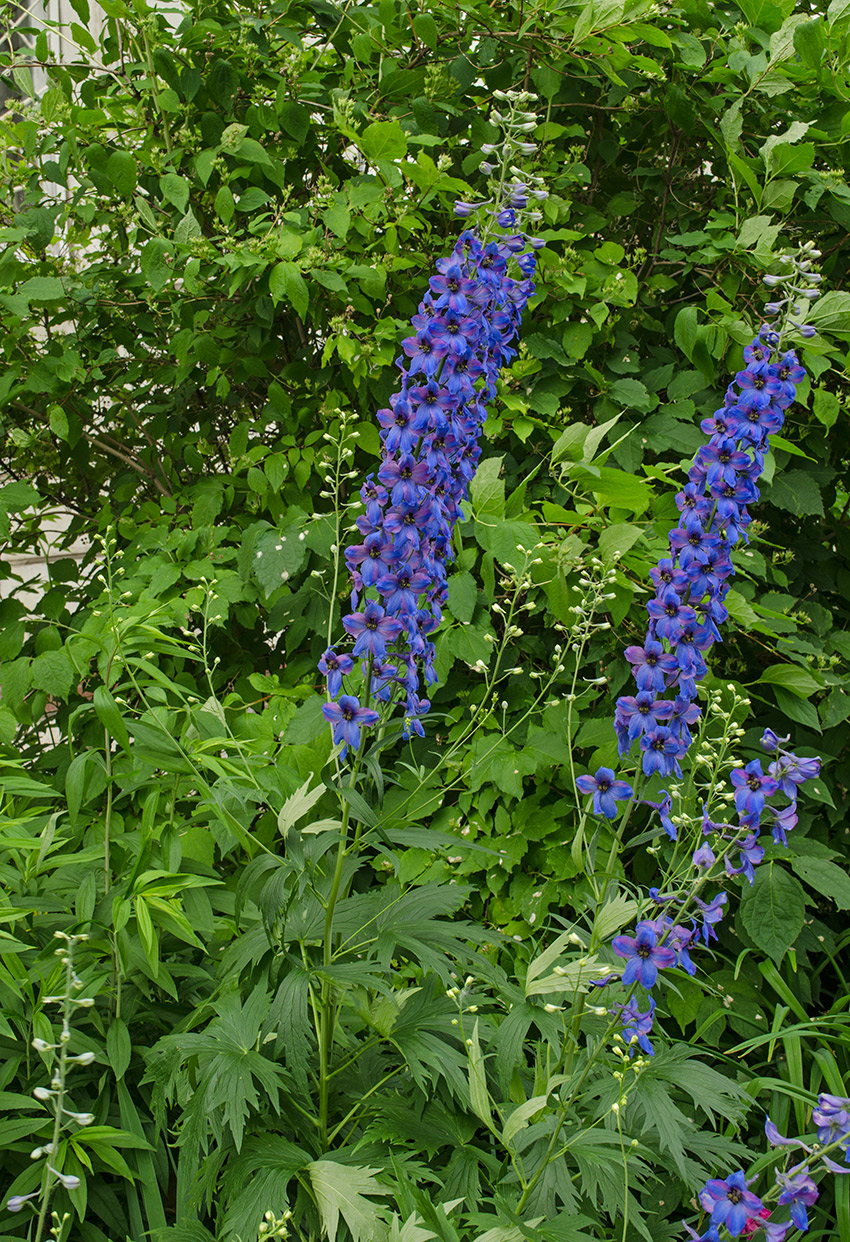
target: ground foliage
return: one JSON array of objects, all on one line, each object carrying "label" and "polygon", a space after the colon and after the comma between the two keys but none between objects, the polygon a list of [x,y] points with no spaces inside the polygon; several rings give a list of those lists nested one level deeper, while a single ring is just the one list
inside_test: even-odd
[{"label": "ground foliage", "polygon": [[[172,1237],[253,1237],[258,1179],[276,1209],[293,1174],[330,1235],[339,1211],[355,1239],[377,1228],[369,1205],[392,1184],[397,1210],[441,1238],[484,1236],[498,1190],[502,1229],[511,1221],[499,1158],[483,1135],[481,1080],[451,1028],[450,968],[489,982],[479,1021],[491,1092],[515,1105],[542,1094],[561,1054],[554,1018],[523,987],[530,948],[475,941],[461,914],[513,935],[587,919],[612,839],[601,828],[595,850],[576,840],[570,747],[590,769],[616,759],[610,704],[628,676],[621,646],[643,633],[648,570],[664,549],[685,467],[761,315],[761,277],[783,244],[815,240],[830,291],[811,312],[822,336],[801,351],[810,375],[774,458],[729,606],[736,624],[712,655],[714,677],[748,693],[736,710],[752,741],[766,723],[829,763],[791,847],[760,871],[702,984],[682,979],[668,1004],[684,1038],[722,1060],[680,1073],[680,1045],[657,1057],[636,1108],[632,1192],[623,1191],[617,1130],[573,1152],[528,1219],[562,1219],[539,1237],[601,1237],[631,1192],[629,1236],[675,1237],[679,1199],[726,1159],[749,1098],[771,1091],[774,1120],[803,1119],[808,1092],[839,1091],[845,1062],[846,770],[850,728],[845,344],[850,296],[841,291],[850,218],[845,89],[850,6],[838,0],[816,18],[785,3],[554,6],[285,3],[245,7],[193,4],[175,29],[152,10],[109,0],[103,40],[91,38],[85,0],[76,0],[70,62],[49,65],[47,93],[34,105],[28,65],[50,60],[44,37],[11,68],[19,99],[3,123],[1,461],[0,508],[7,551],[50,550],[47,588],[0,602],[4,765],[1,1106],[18,1115],[41,1070],[26,1041],[48,1026],[40,997],[55,988],[52,933],[73,918],[93,931],[81,959],[99,1004],[79,1023],[81,1045],[100,1059],[78,1077],[103,1130],[78,1132],[65,1168],[93,1169],[81,1239],[133,1237],[180,1222]],[[348,498],[341,444],[355,447],[357,476],[375,468],[380,445],[372,417],[393,388],[393,360],[434,261],[456,238],[451,203],[475,191],[493,90],[528,84],[541,98],[536,171],[547,179],[539,289],[487,434],[438,644],[441,681],[425,740],[400,753],[368,854],[340,916],[356,938],[362,897],[378,885],[387,909],[366,963],[335,965],[351,1041],[372,1029],[382,1037],[339,1087],[340,1161],[359,1166],[348,1210],[333,1207],[345,1179],[290,1104],[311,1085],[310,964],[280,947],[317,944],[309,897],[333,833],[307,834],[280,862],[278,813],[330,756],[315,664],[348,592],[327,570],[341,535],[334,497]],[[608,622],[555,679],[549,705],[535,706],[531,671],[547,672],[582,592],[577,576],[594,554],[618,567]],[[522,670],[498,689],[504,704],[468,743],[464,728],[495,646]],[[616,861],[617,877],[653,882],[638,823]],[[3,1138],[25,1190],[32,1125],[27,1115],[7,1123]],[[503,637],[517,570],[534,558],[519,634]],[[691,1085],[731,1127],[725,1140],[680,1097]],[[363,1111],[357,1101],[387,1074],[389,1086]],[[77,535],[91,542],[81,561],[66,552]],[[73,515],[64,535],[50,526],[57,511]],[[563,703],[578,672],[581,700]]]}]

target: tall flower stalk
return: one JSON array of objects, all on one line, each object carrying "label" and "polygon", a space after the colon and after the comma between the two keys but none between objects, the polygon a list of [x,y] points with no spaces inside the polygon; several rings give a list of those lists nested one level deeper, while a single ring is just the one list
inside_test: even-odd
[{"label": "tall flower stalk", "polygon": [[360,747],[362,732],[403,703],[405,737],[423,733],[422,717],[430,710],[427,688],[435,683],[433,634],[439,625],[448,595],[447,570],[454,556],[453,535],[481,455],[480,434],[502,370],[516,354],[514,342],[534,286],[538,240],[529,237],[523,227],[540,219],[534,205],[547,193],[513,161],[535,149],[524,137],[537,121],[524,108],[533,97],[523,92],[496,92],[506,103],[506,115],[496,111],[490,119],[504,128],[503,144],[485,147],[484,154],[500,158],[480,165],[490,180],[491,196],[481,202],[456,204],[457,215],[475,222],[461,233],[450,255],[439,259],[396,363],[401,381],[387,408],[377,411],[383,456],[376,474],[367,477],[360,492],[365,511],[356,520],[360,538],[344,554],[351,578],[351,610],[342,620],[351,650],[329,647],[318,666],[327,679],[328,702],[323,709],[342,754]]},{"label": "tall flower stalk", "polygon": [[[809,245],[784,260],[784,274],[765,278],[771,288],[783,287],[785,295],[765,307],[768,317],[781,316],[778,328],[766,322],[743,352],[743,365],[726,391],[723,406],[700,423],[708,441],[697,452],[676,502],[681,517],[669,533],[669,552],[650,572],[655,594],[646,605],[649,619],[643,643],[625,648],[636,690],[617,699],[614,722],[621,757],[640,748],[634,788],[608,768],[575,779],[580,792],[594,796],[591,813],[611,819],[618,817],[617,801],[629,800],[623,819],[630,813],[640,781],[653,775],[682,779],[681,762],[705,726],[697,699],[699,684],[707,672],[706,657],[729,617],[726,600],[735,571],[732,553],[738,543],[748,543],[749,507],[759,499],[758,483],[774,436],[779,433],[806,372],[785,340],[791,330],[806,338],[816,334],[804,321],[806,304],[817,297],[821,278],[812,268],[820,253]],[[729,897],[722,889],[710,896],[702,890],[723,875],[752,882],[765,852],[759,838],[764,822],[782,845],[797,822],[797,790],[820,773],[820,759],[802,759],[786,748],[788,740],[767,729],[761,745],[773,757],[765,772],[760,758],[730,769],[737,825],[714,821],[719,780],[715,769],[700,820],[685,816],[700,838],[685,870],[676,865],[666,891],[649,890],[657,915],[639,921],[634,935],[615,936],[611,948],[625,963],[619,974],[597,981],[600,988],[618,981],[630,990],[625,1003],[616,1003],[608,1013],[622,1024],[623,1035],[650,1056],[655,1000],[642,1012],[631,992],[639,984],[648,995],[663,971],[674,966],[695,974],[691,951],[715,938]],[[709,1215],[706,1233],[684,1225],[691,1238],[715,1242],[745,1234],[782,1242],[789,1230],[808,1228],[807,1208],[818,1198],[810,1160],[778,1174],[775,1189],[762,1199],[752,1191],[743,1169],[705,1183],[698,1203]],[[812,1118],[847,1159],[850,1128],[850,1100],[821,1095]],[[649,802],[674,843],[679,833],[671,795],[662,789],[660,802]],[[820,1167],[850,1174],[850,1168],[826,1158]],[[768,1125],[768,1139],[777,1145],[796,1145],[772,1132]],[[790,1208],[789,1219],[779,1220],[773,1206]],[[686,792],[694,793],[693,771]],[[694,765],[706,762],[698,753]]]}]

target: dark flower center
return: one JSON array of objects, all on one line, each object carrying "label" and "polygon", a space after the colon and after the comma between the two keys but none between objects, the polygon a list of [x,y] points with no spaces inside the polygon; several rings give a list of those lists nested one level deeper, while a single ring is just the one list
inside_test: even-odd
[{"label": "dark flower center", "polygon": [[759,390],[764,387],[765,382],[763,376],[758,375],[753,378],[753,387]]},{"label": "dark flower center", "polygon": [[672,602],[666,605],[665,612],[666,616],[671,618],[675,618],[678,614],[678,606]]},{"label": "dark flower center", "polygon": [[447,286],[449,291],[454,292],[458,291],[459,287],[459,282],[456,278],[452,278],[447,282]]},{"label": "dark flower center", "polygon": [[651,709],[649,705],[645,703],[641,703],[638,708],[639,714],[646,715],[650,714]]},{"label": "dark flower center", "polygon": [[657,655],[651,653],[646,655],[645,661],[648,666],[653,668],[657,665],[658,661]]},{"label": "dark flower center", "polygon": [[734,1187],[729,1190],[727,1197],[730,1202],[737,1205],[742,1199],[742,1191]]},{"label": "dark flower center", "polygon": [[372,618],[367,620],[365,624],[365,628],[373,632],[377,630],[378,626],[378,622],[376,618]]},{"label": "dark flower center", "polygon": [[608,782],[604,780],[597,782],[597,787],[599,791],[603,793],[607,792],[610,786]]},{"label": "dark flower center", "polygon": [[354,712],[350,707],[346,707],[342,712],[343,717],[346,721],[350,721],[354,719]]},{"label": "dark flower center", "polygon": [[751,775],[748,779],[747,783],[749,788],[754,791],[758,791],[761,787],[761,779],[755,775]]},{"label": "dark flower center", "polygon": [[430,352],[431,348],[430,343],[426,340],[421,340],[419,346],[421,352],[426,354]]},{"label": "dark flower center", "polygon": [[688,542],[691,546],[698,547],[701,541],[701,536],[699,532],[692,532],[689,537]]},{"label": "dark flower center", "polygon": [[400,479],[408,479],[412,478],[412,467],[405,467],[400,470],[399,475]]},{"label": "dark flower center", "polygon": [[646,944],[640,944],[637,949],[637,955],[643,959],[649,959],[651,955],[651,947]]}]

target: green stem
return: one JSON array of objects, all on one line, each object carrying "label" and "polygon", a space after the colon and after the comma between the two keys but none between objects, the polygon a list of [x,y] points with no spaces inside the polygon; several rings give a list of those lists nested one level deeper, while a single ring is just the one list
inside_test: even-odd
[{"label": "green stem", "polygon": [[36,1228],[35,1242],[41,1242],[46,1221],[51,1194],[57,1179],[50,1166],[57,1161],[63,1111],[67,1068],[67,1052],[70,1035],[70,1022],[73,970],[70,943],[64,964],[66,972],[58,1070],[53,1077],[58,1081],[59,1085],[53,1098],[54,1120],[50,1151],[46,1158],[44,1177],[42,1185],[40,1210]]},{"label": "green stem", "polygon": [[[324,978],[320,998],[319,1065],[319,1132],[324,1151],[329,1141],[328,1128],[328,1114],[330,1075],[329,1069],[335,1022],[334,994],[330,980]],[[323,964],[326,969],[332,965],[334,950],[333,922],[338,902],[346,896],[343,890],[343,876],[345,859],[348,853],[348,832],[351,810],[349,801],[344,801],[341,819],[340,838],[325,913],[323,943]],[[361,729],[359,745],[352,768],[348,788],[355,788],[366,740],[366,731]],[[364,706],[368,707],[371,695],[372,659],[370,655],[366,670],[364,696]],[[358,846],[362,830],[362,825],[358,823],[351,848]]]}]

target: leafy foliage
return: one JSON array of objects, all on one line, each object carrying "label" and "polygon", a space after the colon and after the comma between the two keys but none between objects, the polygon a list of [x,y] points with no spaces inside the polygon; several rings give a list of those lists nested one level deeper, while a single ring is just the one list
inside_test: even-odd
[{"label": "leafy foliage", "polygon": [[[31,1039],[51,1039],[55,930],[88,929],[79,973],[95,1004],[75,1022],[73,1052],[96,1054],[73,1081],[96,1126],[73,1129],[61,1157],[81,1187],[56,1193],[80,1238],[251,1239],[266,1211],[296,1213],[307,1238],[458,1242],[545,1239],[669,1237],[701,1179],[740,1159],[759,1091],[781,1127],[821,1089],[846,1094],[846,790],[850,732],[846,371],[848,182],[844,91],[850,9],[838,2],[814,18],[788,3],[650,4],[500,6],[275,0],[264,7],[188,2],[172,28],[159,10],[109,0],[97,39],[80,0],[58,64],[42,30],[31,54],[10,51],[12,110],[4,116],[0,296],[3,313],[0,659],[3,817],[0,829],[0,1106],[10,1195],[33,1190],[32,1146],[49,1141],[48,1115],[30,1094],[44,1079]],[[635,891],[654,875],[641,811],[624,846],[604,824],[590,839],[576,829],[575,755],[593,768],[616,757],[609,707],[628,675],[621,646],[643,633],[647,573],[665,546],[678,479],[760,313],[759,280],[785,241],[817,239],[830,292],[811,311],[822,335],[802,352],[811,380],[774,458],[729,606],[738,632],[715,658],[716,680],[748,691],[745,746],[769,723],[829,759],[830,784],[815,782],[787,853],[773,848],[705,975],[678,978],[667,1003],[684,1042],[668,1041],[622,1095],[618,1059],[584,1000],[604,942],[636,918]],[[455,237],[451,202],[476,193],[493,92],[526,81],[544,101],[535,169],[547,179],[539,292],[485,433],[488,445],[459,534],[429,736],[406,747],[386,738],[372,805],[333,766],[315,665],[348,595],[335,559],[351,518],[347,449],[360,476],[374,469],[380,446],[371,413],[386,402],[399,341],[433,261]],[[573,648],[568,639],[593,555],[617,574],[593,616],[606,624]],[[344,822],[358,834],[358,854],[344,856],[329,955],[326,921]],[[8,554],[47,550],[47,582],[28,584]],[[27,1223],[3,1210],[3,1236],[26,1237]],[[33,101],[33,62],[46,69],[46,91]]]}]

